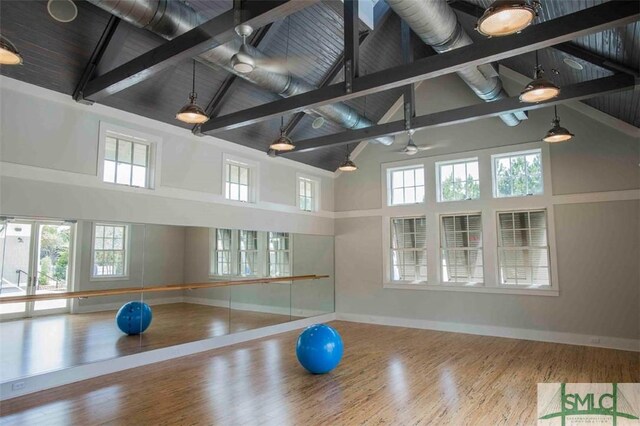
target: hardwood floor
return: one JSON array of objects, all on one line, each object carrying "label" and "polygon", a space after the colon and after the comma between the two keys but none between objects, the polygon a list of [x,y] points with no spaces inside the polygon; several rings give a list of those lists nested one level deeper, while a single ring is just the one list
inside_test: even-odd
[{"label": "hardwood floor", "polygon": [[133,424],[137,425],[202,424],[240,425],[251,424],[315,424],[332,425],[375,424],[404,425],[410,424],[495,425],[535,424],[536,406],[536,386],[538,382],[640,382],[640,362],[638,353],[586,347],[342,322],[333,322],[333,326],[342,334],[345,350],[341,364],[332,373],[317,376],[308,374],[295,360],[295,342],[299,332],[292,332],[89,380],[3,402],[1,424],[21,425],[48,424]]},{"label": "hardwood floor", "polygon": [[153,320],[149,329],[139,336],[125,336],[115,325],[115,311],[68,315],[55,315],[8,321],[0,323],[0,379],[4,381],[53,370],[179,344],[290,321],[297,318],[284,315],[247,311],[195,304],[178,303],[153,306]]}]

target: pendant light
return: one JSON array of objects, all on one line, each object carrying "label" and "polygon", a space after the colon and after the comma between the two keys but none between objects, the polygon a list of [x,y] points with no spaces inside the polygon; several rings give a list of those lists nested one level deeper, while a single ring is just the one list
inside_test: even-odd
[{"label": "pendant light", "polygon": [[176,119],[189,124],[202,124],[210,119],[204,110],[200,106],[196,104],[197,94],[195,91],[195,71],[196,63],[194,59],[193,64],[192,90],[189,96],[189,102],[180,109],[176,115]]},{"label": "pendant light", "polygon": [[548,131],[546,135],[542,140],[549,143],[554,143],[563,142],[567,141],[574,137],[575,135],[565,128],[560,126],[560,122],[559,118],[557,114],[557,108],[558,107],[554,106],[554,118],[552,122],[553,127]]},{"label": "pendant light", "polygon": [[0,65],[21,65],[23,61],[23,58],[13,44],[9,40],[5,38],[0,35]]},{"label": "pendant light", "polygon": [[520,102],[532,103],[536,103],[548,100],[557,97],[560,93],[560,88],[543,77],[544,71],[539,64],[538,58],[538,54],[537,50],[535,54],[536,58],[536,64],[534,74],[534,78],[524,89],[519,96]]},{"label": "pendant light", "polygon": [[252,72],[256,67],[255,60],[248,50],[246,42],[246,38],[252,35],[253,29],[250,25],[243,24],[236,26],[235,31],[242,39],[242,43],[237,53],[232,56],[231,63],[232,68],[238,73],[245,74]]},{"label": "pendant light", "polygon": [[476,30],[482,34],[489,37],[496,37],[510,35],[521,31],[532,23],[537,14],[537,9],[540,5],[536,2],[530,3],[525,0],[499,0],[492,3],[490,7],[486,9],[483,15],[477,20]]},{"label": "pendant light", "polygon": [[284,122],[283,115],[281,118],[280,136],[268,147],[272,150],[277,151],[290,151],[296,148],[294,144],[293,144],[291,139],[285,135]]},{"label": "pendant light", "polygon": [[344,161],[342,162],[338,168],[338,170],[345,172],[352,172],[357,170],[358,168],[354,162],[350,159],[350,152],[348,144],[347,146],[346,157]]}]

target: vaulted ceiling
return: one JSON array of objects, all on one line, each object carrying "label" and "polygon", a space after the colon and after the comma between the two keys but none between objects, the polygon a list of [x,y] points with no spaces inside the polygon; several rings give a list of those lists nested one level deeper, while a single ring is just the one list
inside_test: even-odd
[{"label": "vaulted ceiling", "polygon": [[[1,1],[0,6],[0,32],[17,46],[24,58],[24,66],[0,68],[1,74],[69,95],[73,92],[110,18],[110,14],[85,1],[76,1],[79,16],[71,23],[61,23],[52,19],[47,12],[47,1]],[[293,14],[287,19],[274,22],[264,34],[258,46],[267,56],[291,59],[287,68],[294,75],[315,86],[320,86],[330,71],[340,64],[343,47],[343,7],[341,1],[322,1]],[[185,60],[136,85],[99,101],[106,105],[188,129],[192,127],[175,120],[175,113],[186,101],[191,88],[191,60]],[[198,103],[205,106],[225,84],[228,88],[215,113],[219,116],[273,101],[280,98],[240,78],[231,78],[227,71],[199,62],[197,70]],[[378,23],[360,46],[360,74],[372,73],[402,64],[400,20],[381,0],[376,6]],[[637,70],[640,59],[640,23],[631,24],[575,40],[573,44],[606,59],[611,64]],[[166,42],[162,37],[120,21],[95,73],[102,74]],[[540,52],[541,61],[556,84],[564,85],[613,74],[611,66],[598,66],[554,48],[547,48]],[[634,126],[640,126],[640,92],[631,90],[587,100],[588,104]],[[269,145],[279,134],[280,119],[270,119],[256,124],[218,133],[217,137],[266,152]],[[391,89],[345,102],[376,123],[402,95],[401,89]],[[345,147],[335,147],[294,155],[291,159],[333,171],[344,158]],[[602,3],[597,0],[546,0],[538,22],[547,20]],[[328,120],[317,130],[311,126],[314,116],[307,115],[291,130],[290,137],[297,140],[332,134],[344,130]],[[217,16],[232,8],[232,0],[190,0],[188,4],[208,19]],[[468,7],[456,8],[461,23],[473,37],[481,37],[472,29],[476,19],[468,6],[487,7],[491,2],[487,0],[470,0],[469,3],[453,2]],[[506,66],[527,75],[531,74],[534,64],[534,54],[525,54],[501,61]],[[433,51],[414,35],[414,58],[432,55]],[[582,71],[567,66],[563,59],[570,57],[584,66]],[[343,81],[343,73],[339,72],[330,82]],[[285,118],[285,124],[295,116],[289,113]],[[560,74],[554,75],[549,72],[554,67]],[[361,23],[361,32],[368,29]]]}]

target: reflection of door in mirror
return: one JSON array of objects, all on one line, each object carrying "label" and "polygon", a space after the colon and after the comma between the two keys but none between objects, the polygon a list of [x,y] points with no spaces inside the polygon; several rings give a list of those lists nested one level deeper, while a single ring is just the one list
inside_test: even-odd
[{"label": "reflection of door in mirror", "polygon": [[[28,220],[16,220],[0,222],[0,297],[27,296],[67,292],[71,287],[72,256],[71,255],[75,224],[71,224],[58,221]],[[26,317],[43,314],[68,312],[69,306],[68,299],[57,299],[0,304],[0,314],[3,319]]]}]

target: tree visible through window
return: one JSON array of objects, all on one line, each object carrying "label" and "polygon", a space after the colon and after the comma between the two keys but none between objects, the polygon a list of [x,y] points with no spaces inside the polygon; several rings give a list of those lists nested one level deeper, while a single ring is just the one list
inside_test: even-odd
[{"label": "tree visible through window", "polygon": [[454,162],[438,163],[439,187],[439,201],[453,201],[477,199],[480,197],[479,178],[478,159],[464,160]]},{"label": "tree visible through window", "polygon": [[533,195],[541,194],[543,190],[542,165],[541,154],[540,150],[530,152],[516,153],[498,156],[494,156],[494,176],[496,197],[507,197]]},{"label": "tree visible through window", "polygon": [[94,224],[93,265],[92,277],[123,277],[127,275],[126,264],[126,243],[128,236],[128,225]]}]

